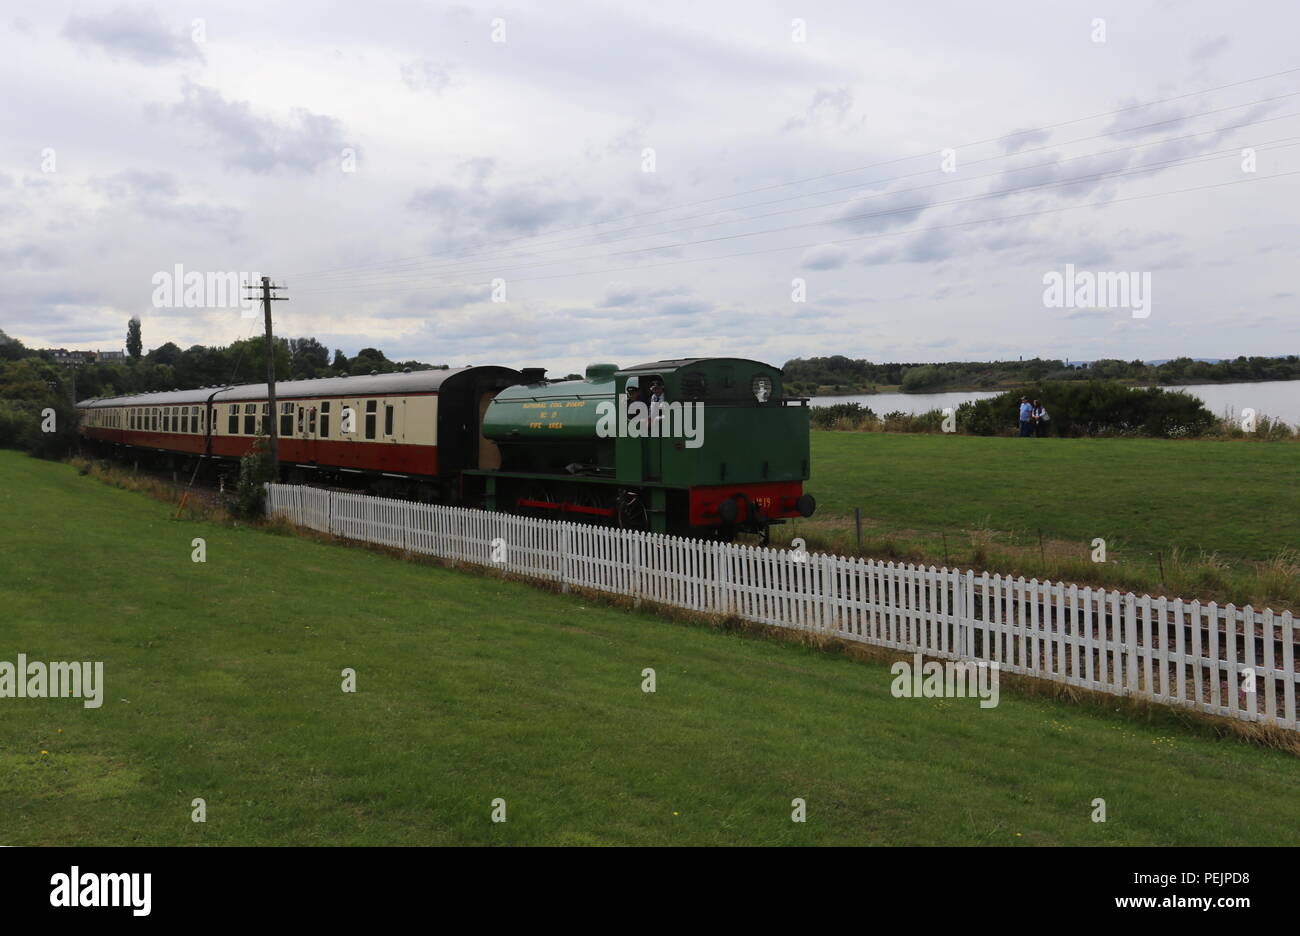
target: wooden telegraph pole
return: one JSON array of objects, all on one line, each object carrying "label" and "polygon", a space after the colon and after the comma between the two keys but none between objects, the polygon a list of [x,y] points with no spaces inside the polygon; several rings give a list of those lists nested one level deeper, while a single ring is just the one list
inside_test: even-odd
[{"label": "wooden telegraph pole", "polygon": [[261,276],[261,298],[264,311],[268,397],[268,424],[267,428],[272,463],[279,466],[278,451],[278,419],[275,383],[274,352],[271,306],[271,301],[287,301],[288,297],[272,295],[273,291],[287,288],[282,286],[273,286],[269,276]]}]

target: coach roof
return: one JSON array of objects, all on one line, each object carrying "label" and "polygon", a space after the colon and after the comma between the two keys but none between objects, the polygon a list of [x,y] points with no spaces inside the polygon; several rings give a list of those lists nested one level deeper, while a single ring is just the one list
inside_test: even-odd
[{"label": "coach roof", "polygon": [[[346,377],[333,377],[303,380],[276,381],[277,398],[356,397],[437,392],[443,383],[450,378],[480,368],[462,367]],[[267,399],[267,383],[252,384],[135,394],[110,398],[97,398],[80,401],[77,406],[81,408],[135,406],[164,406],[203,403],[211,398],[216,403]]]}]

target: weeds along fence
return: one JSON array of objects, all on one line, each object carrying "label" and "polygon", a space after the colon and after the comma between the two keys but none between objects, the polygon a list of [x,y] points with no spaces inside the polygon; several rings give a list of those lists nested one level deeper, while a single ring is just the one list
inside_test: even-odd
[{"label": "weeds along fence", "polygon": [[951,569],[720,543],[289,485],[268,484],[267,513],[312,529],[351,539],[647,601],[951,660],[999,664],[999,669],[1087,689],[1297,730],[1295,624],[1292,613],[1146,596],[1112,590]]}]

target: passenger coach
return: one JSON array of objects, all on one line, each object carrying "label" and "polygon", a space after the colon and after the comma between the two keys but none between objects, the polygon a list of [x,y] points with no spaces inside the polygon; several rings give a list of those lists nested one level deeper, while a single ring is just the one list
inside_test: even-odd
[{"label": "passenger coach", "polygon": [[[294,480],[307,480],[314,474],[351,473],[440,483],[466,469],[493,465],[495,446],[480,437],[481,414],[498,391],[524,378],[520,371],[492,366],[276,382],[279,459]],[[252,384],[81,401],[83,435],[99,444],[155,451],[172,456],[238,459],[249,452],[259,435],[269,434],[267,384]]]}]

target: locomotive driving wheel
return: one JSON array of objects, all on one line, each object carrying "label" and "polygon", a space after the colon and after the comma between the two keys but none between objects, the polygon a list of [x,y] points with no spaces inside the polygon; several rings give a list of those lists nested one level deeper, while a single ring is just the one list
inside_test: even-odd
[{"label": "locomotive driving wheel", "polygon": [[[587,488],[575,494],[570,501],[578,507],[609,511],[612,505],[607,498],[602,496],[598,491],[591,488]],[[613,518],[600,513],[584,511],[577,511],[577,517],[580,521],[598,525],[606,525],[613,522]]]}]

